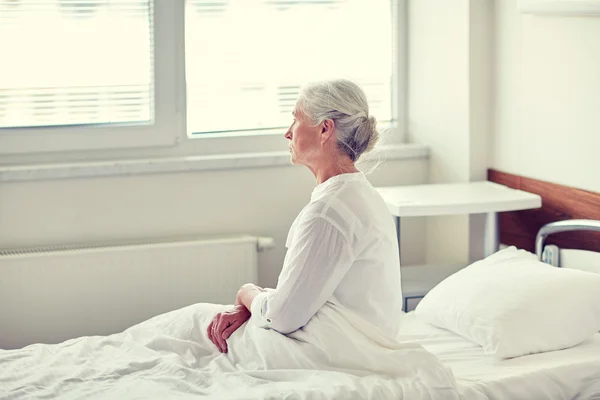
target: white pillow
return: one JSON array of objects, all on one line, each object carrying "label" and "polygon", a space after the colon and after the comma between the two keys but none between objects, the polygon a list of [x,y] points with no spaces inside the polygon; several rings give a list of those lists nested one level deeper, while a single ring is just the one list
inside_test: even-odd
[{"label": "white pillow", "polygon": [[416,316],[434,325],[454,332],[482,346],[485,353],[502,359],[572,347],[584,341],[600,330],[600,274],[554,267],[538,261],[534,254],[513,247],[509,247],[471,265],[447,278],[431,290],[420,302],[415,311]]}]

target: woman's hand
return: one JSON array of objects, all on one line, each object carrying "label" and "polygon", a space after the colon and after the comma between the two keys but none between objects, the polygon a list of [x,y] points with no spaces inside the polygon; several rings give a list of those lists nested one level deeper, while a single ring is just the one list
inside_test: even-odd
[{"label": "woman's hand", "polygon": [[252,302],[257,295],[266,290],[251,283],[249,283],[242,286],[239,290],[236,297],[235,305],[244,305],[250,311]]},{"label": "woman's hand", "polygon": [[226,353],[228,349],[226,340],[230,337],[233,332],[235,331],[249,319],[251,315],[250,311],[243,305],[236,305],[232,310],[217,314],[208,326],[207,333],[210,340],[216,345],[220,352]]}]

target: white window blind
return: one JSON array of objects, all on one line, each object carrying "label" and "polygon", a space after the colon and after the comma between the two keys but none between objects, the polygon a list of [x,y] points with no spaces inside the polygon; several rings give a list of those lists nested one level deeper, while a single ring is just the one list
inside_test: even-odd
[{"label": "white window blind", "polygon": [[151,123],[153,119],[153,17],[151,0],[0,0],[0,128],[95,124]]},{"label": "white window blind", "polygon": [[363,86],[368,97],[372,114],[380,121],[390,121],[392,117],[392,75],[393,71],[392,16],[391,0],[186,0],[185,23],[186,41],[187,127],[189,133],[246,131],[288,127],[291,122],[291,115],[300,87],[307,82],[322,79],[340,77],[352,79]]}]

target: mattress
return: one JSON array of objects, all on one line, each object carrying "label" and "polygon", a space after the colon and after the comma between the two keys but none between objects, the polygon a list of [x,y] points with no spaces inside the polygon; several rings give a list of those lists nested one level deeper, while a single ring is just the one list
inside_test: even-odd
[{"label": "mattress", "polygon": [[440,358],[443,363],[451,368],[459,385],[462,396],[467,399],[506,399],[510,400],[525,399],[529,400],[546,399],[600,399],[600,333],[595,334],[592,338],[579,345],[569,349],[519,357],[507,360],[497,360],[490,356],[486,356],[481,347],[451,332],[437,328],[417,318],[412,311],[402,315],[402,327],[399,338],[403,341],[417,342]]}]

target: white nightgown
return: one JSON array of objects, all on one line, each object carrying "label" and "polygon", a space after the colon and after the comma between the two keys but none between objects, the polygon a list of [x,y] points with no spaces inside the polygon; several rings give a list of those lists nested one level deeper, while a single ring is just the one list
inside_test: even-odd
[{"label": "white nightgown", "polygon": [[260,293],[254,300],[251,307],[252,316],[251,321],[264,328],[269,328],[285,334],[290,333],[304,326],[327,301],[351,312],[377,327],[394,338],[398,332],[402,302],[399,252],[393,219],[383,200],[362,172],[337,175],[318,185],[313,191],[309,204],[304,207],[290,228],[286,243],[287,251],[276,289]]}]

